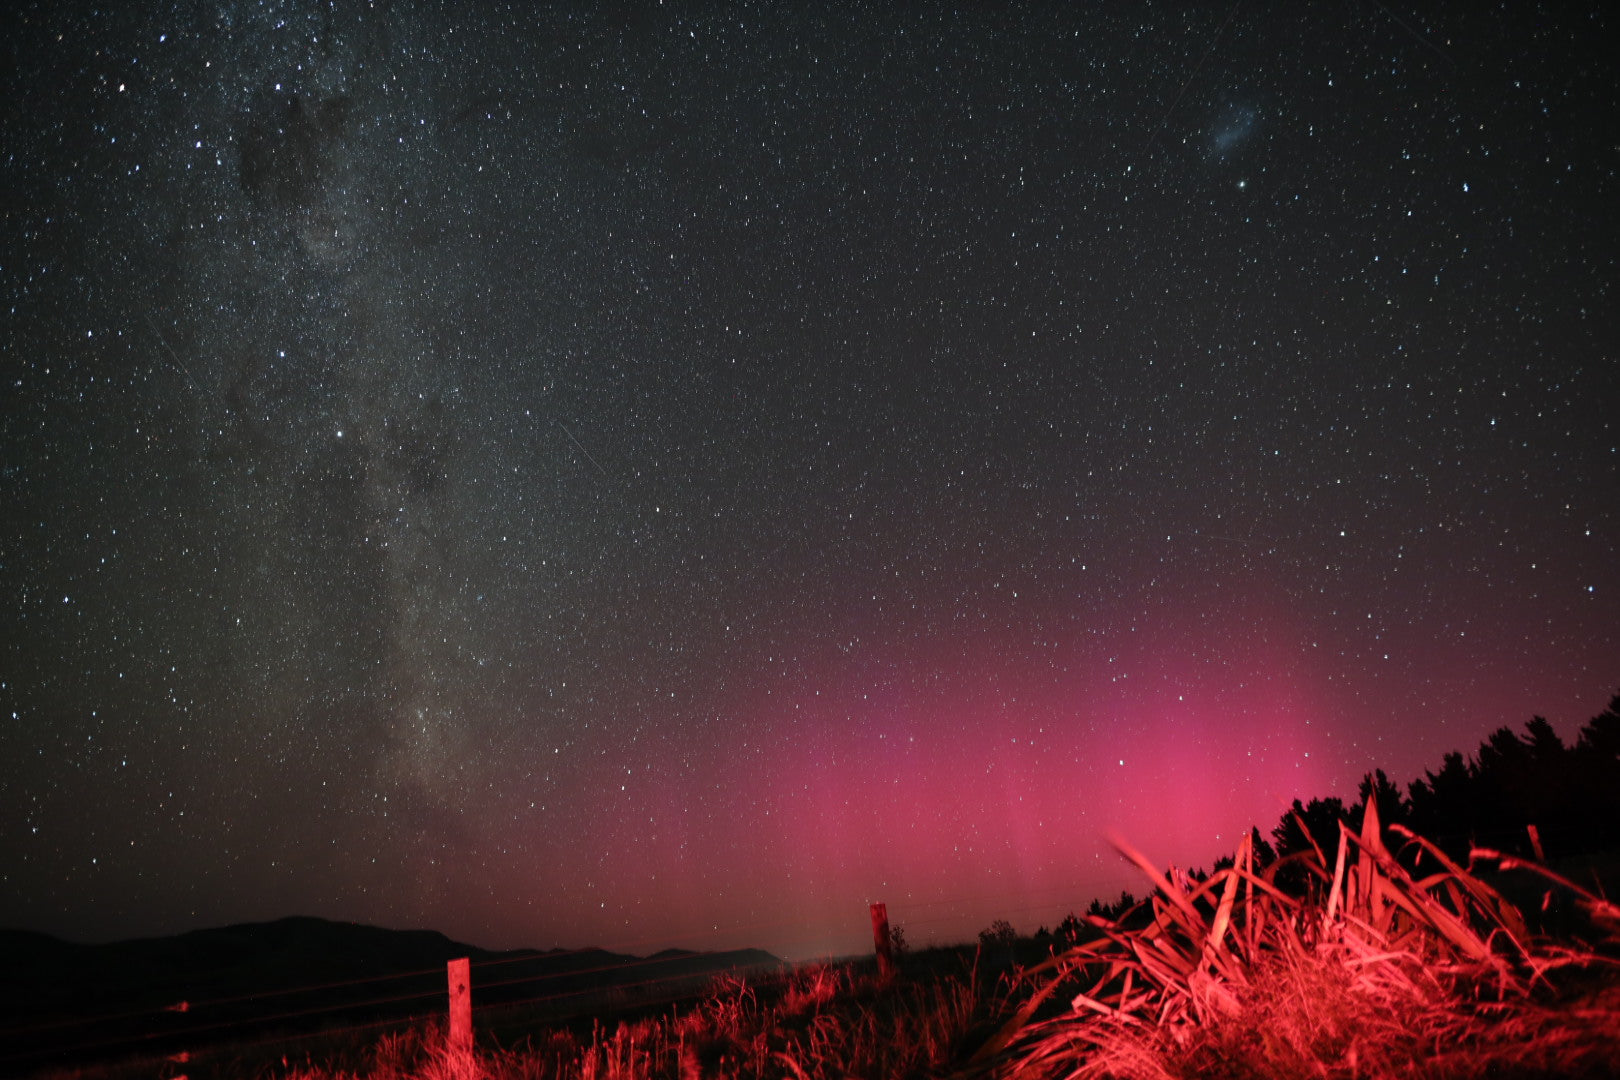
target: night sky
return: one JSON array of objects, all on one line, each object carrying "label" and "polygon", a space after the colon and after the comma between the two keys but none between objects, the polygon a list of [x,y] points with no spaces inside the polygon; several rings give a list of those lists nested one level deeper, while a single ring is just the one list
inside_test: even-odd
[{"label": "night sky", "polygon": [[1273,2],[1001,6],[220,3],[36,4],[4,14],[0,392],[0,923],[98,941],[302,914],[440,931],[483,946],[762,947],[796,958],[869,944],[866,903],[883,899],[914,944],[969,937],[998,917],[1030,931],[1138,882],[1103,839],[1115,827],[1160,861],[1204,866],[1299,797],[1346,795],[1377,766],[1403,784],[1501,726],[1544,714],[1567,740],[1620,689],[1620,182],[1612,6]]}]

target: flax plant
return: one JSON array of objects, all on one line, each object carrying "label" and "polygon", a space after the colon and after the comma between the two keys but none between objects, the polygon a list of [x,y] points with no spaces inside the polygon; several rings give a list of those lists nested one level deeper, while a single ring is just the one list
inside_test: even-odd
[{"label": "flax plant", "polygon": [[[1245,836],[1233,864],[1196,883],[1159,871],[1127,841],[1114,839],[1117,849],[1154,883],[1143,926],[1089,916],[1100,935],[1026,972],[1027,999],[972,1063],[1010,1078],[1100,1078],[1473,1076],[1501,1070],[1560,1076],[1607,1075],[1604,1062],[1620,1061],[1620,1011],[1612,995],[1574,1007],[1559,999],[1554,973],[1613,965],[1613,958],[1589,946],[1548,941],[1530,934],[1523,915],[1483,878],[1454,862],[1434,845],[1397,825],[1411,869],[1386,848],[1375,802],[1370,801],[1359,833],[1343,824],[1331,864],[1317,844],[1262,871],[1255,867],[1252,840]],[[1541,867],[1480,850],[1475,857],[1506,869],[1528,868],[1576,899],[1592,926],[1612,937],[1620,909]],[[1306,887],[1296,895],[1277,887],[1277,870],[1291,862],[1305,870]]]}]

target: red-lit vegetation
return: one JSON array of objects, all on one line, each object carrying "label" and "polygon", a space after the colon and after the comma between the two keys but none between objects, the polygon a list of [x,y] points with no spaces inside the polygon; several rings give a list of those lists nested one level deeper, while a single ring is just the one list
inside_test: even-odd
[{"label": "red-lit vegetation", "polygon": [[[1554,940],[1531,933],[1523,914],[1486,880],[1401,826],[1391,830],[1406,840],[1401,859],[1387,848],[1374,800],[1367,804],[1359,833],[1341,821],[1335,846],[1311,848],[1257,871],[1252,839],[1246,838],[1234,863],[1198,882],[1181,883],[1157,870],[1123,840],[1118,846],[1156,885],[1143,907],[1146,925],[1091,917],[1102,937],[1059,954],[1023,975],[1030,994],[975,1059],[1010,1077],[1043,1078],[1610,1076],[1620,1056],[1620,959],[1598,947],[1620,945],[1620,907],[1539,866],[1481,849],[1474,853],[1479,864],[1529,873],[1578,907],[1591,939]],[[1292,896],[1277,887],[1278,870],[1302,869],[1308,884]]]},{"label": "red-lit vegetation", "polygon": [[259,1075],[290,1080],[624,1080],[723,1078],[923,1077],[943,1075],[969,1055],[987,1017],[998,1014],[980,998],[980,983],[971,973],[930,979],[885,981],[864,965],[811,965],[788,974],[755,980],[725,979],[695,1008],[594,1026],[587,1032],[564,1027],[530,1034],[506,1049],[482,1044],[469,1062],[444,1051],[443,1026],[434,1023],[382,1038],[368,1049],[341,1055],[326,1064],[307,1063],[270,1068]]}]

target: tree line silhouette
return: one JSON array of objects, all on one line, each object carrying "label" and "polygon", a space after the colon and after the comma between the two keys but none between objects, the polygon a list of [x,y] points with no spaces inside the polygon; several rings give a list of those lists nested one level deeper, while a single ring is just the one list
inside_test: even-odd
[{"label": "tree line silhouette", "polygon": [[[1257,871],[1317,844],[1331,857],[1337,846],[1341,820],[1359,832],[1369,800],[1375,800],[1383,826],[1401,825],[1436,845],[1457,862],[1467,865],[1472,849],[1483,846],[1507,854],[1553,862],[1620,849],[1620,694],[1614,695],[1607,708],[1582,727],[1573,745],[1566,745],[1545,718],[1537,716],[1525,724],[1522,735],[1506,725],[1489,734],[1470,758],[1458,750],[1445,755],[1439,768],[1401,788],[1380,769],[1363,776],[1356,801],[1347,806],[1339,796],[1295,801],[1266,839],[1255,826],[1251,834]],[[1093,899],[1086,915],[1114,921],[1143,917],[1138,898],[1126,890],[1116,900]],[[1075,941],[1088,934],[1088,926],[1072,912],[1052,931],[1042,926],[1035,939]],[[982,945],[1005,945],[1012,929],[1001,921],[980,935]],[[1276,883],[1284,889],[1303,887],[1303,877],[1279,866]],[[1216,870],[1233,864],[1231,855],[1216,861]],[[1192,871],[1189,879],[1206,880],[1209,872]]]}]

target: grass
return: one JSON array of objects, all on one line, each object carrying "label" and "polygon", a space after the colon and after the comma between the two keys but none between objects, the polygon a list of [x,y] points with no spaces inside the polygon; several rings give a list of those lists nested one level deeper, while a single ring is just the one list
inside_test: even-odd
[{"label": "grass", "polygon": [[[1458,865],[1422,838],[1393,827],[1406,841],[1400,860],[1386,848],[1374,804],[1358,834],[1343,825],[1331,861],[1319,846],[1258,872],[1247,840],[1232,865],[1195,884],[1160,873],[1125,841],[1115,845],[1154,882],[1147,925],[1139,929],[1093,918],[1101,937],[1056,956],[1024,975],[1025,995],[1011,1018],[973,1059],[985,1071],[1022,1080],[1168,1080],[1172,1078],[1615,1077],[1620,1059],[1620,989],[1614,980],[1620,907],[1537,865],[1478,850],[1474,864],[1531,873],[1552,892],[1571,897],[1584,916],[1588,939],[1554,940],[1531,934],[1523,914],[1480,874]],[[1305,871],[1306,887],[1297,895],[1277,888],[1277,872],[1290,865]]]},{"label": "grass", "polygon": [[972,973],[920,983],[881,980],[861,967],[817,965],[753,984],[737,979],[722,980],[697,1008],[592,1028],[588,1034],[559,1029],[532,1036],[511,1048],[480,1047],[471,1060],[459,1060],[443,1051],[442,1030],[431,1026],[385,1037],[376,1043],[369,1060],[349,1067],[310,1064],[271,1070],[279,1080],[693,1080],[742,1078],[816,1080],[855,1077],[889,1080],[937,1076],[972,1049],[968,1040],[987,1015]]}]

